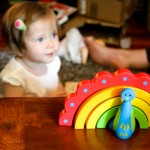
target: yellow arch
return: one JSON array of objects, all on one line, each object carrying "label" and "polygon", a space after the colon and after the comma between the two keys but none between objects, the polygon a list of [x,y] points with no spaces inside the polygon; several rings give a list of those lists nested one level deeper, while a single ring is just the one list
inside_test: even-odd
[{"label": "yellow arch", "polygon": [[96,126],[98,120],[103,113],[107,110],[113,107],[121,104],[121,102],[122,102],[120,97],[113,97],[115,98],[111,98],[107,100],[106,100],[98,105],[97,107],[93,108],[93,109],[88,116],[86,120],[86,128],[89,129],[94,129]]},{"label": "yellow arch", "polygon": [[[86,101],[82,104],[81,105],[77,111],[75,118],[74,124],[74,128],[77,129],[83,129],[84,127],[85,122],[88,116],[93,109],[98,106],[98,105],[106,100],[107,100],[114,97],[120,96],[121,91],[125,88],[129,87],[136,91],[136,97],[140,97],[144,100],[142,104],[141,104],[141,100],[139,104],[138,104],[135,102],[133,103],[139,106],[136,107],[142,106],[141,110],[147,111],[146,112],[149,117],[150,115],[150,111],[149,113],[150,108],[148,107],[150,104],[150,95],[149,93],[145,91],[134,87],[126,86],[114,86],[116,87],[112,87],[101,90],[96,93],[95,93],[85,100]],[[150,118],[148,119],[149,121],[150,119]],[[146,104],[143,104],[144,103]]]},{"label": "yellow arch", "polygon": [[135,98],[132,103],[132,105],[137,107],[141,109],[145,114],[147,117],[149,124],[149,128],[150,126],[150,105],[141,99]]}]

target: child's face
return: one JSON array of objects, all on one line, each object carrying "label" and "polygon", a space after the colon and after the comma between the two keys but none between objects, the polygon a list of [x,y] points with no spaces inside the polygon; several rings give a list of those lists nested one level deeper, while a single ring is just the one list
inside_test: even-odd
[{"label": "child's face", "polygon": [[[35,22],[30,25],[28,31],[25,33],[24,38],[25,43],[26,47],[26,51],[25,49],[24,52],[23,56],[24,58],[29,60],[30,61],[40,63],[46,63],[51,62],[56,55],[56,54],[58,50],[59,44],[59,39],[57,34],[57,30],[54,30],[52,26],[52,21],[51,23],[50,19],[41,19]],[[55,28],[57,29],[57,27]]]}]

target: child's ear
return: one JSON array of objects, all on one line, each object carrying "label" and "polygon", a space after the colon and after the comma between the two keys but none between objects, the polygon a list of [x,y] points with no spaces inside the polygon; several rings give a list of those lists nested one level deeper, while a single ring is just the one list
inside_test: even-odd
[{"label": "child's ear", "polygon": [[15,45],[12,41],[10,45],[11,49],[16,56],[21,57],[23,56],[23,54],[16,45]]},{"label": "child's ear", "polygon": [[22,53],[18,50],[15,49],[14,51],[13,49],[13,53],[17,56],[19,57],[23,57],[23,53]]}]

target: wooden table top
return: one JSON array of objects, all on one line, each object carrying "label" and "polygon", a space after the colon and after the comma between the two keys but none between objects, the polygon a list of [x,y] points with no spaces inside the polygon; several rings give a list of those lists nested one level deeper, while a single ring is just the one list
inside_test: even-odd
[{"label": "wooden table top", "polygon": [[130,139],[126,140],[121,140],[116,137],[113,132],[108,129],[80,129],[76,130],[72,127],[66,127],[58,125],[58,117],[60,112],[64,107],[64,98],[1,98],[0,103],[0,149],[5,150],[25,150],[23,149],[31,150],[35,150],[64,149],[62,150],[71,149],[79,150],[86,149],[92,149],[90,150],[99,149],[105,149],[105,150],[109,149],[121,150],[119,149],[125,150],[130,149],[134,150],[145,149],[150,149],[150,129],[141,129],[137,128],[134,134]]}]

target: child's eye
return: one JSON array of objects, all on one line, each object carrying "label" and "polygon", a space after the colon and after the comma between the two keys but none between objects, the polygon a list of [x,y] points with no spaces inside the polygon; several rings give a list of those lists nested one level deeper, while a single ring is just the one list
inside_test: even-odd
[{"label": "child's eye", "polygon": [[37,39],[38,42],[42,42],[44,40],[42,37],[40,38]]},{"label": "child's eye", "polygon": [[50,38],[55,38],[57,35],[57,33],[54,33],[50,35]]}]

